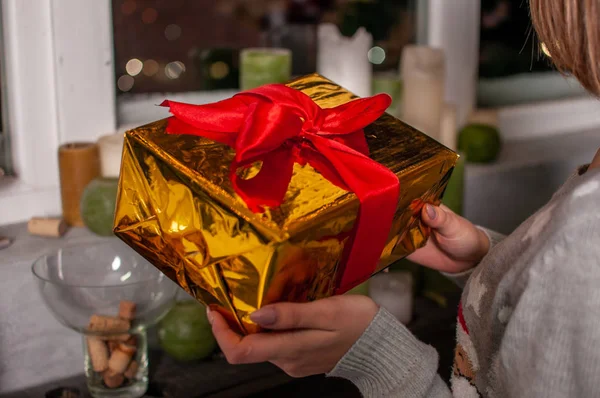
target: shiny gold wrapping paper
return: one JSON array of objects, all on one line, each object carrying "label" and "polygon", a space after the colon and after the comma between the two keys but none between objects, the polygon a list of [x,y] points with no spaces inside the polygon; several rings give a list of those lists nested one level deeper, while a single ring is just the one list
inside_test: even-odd
[{"label": "shiny gold wrapping paper", "polygon": [[[225,315],[233,326],[245,333],[257,332],[257,327],[249,320],[249,314],[266,304],[279,301],[298,302],[322,298],[334,294],[339,260],[353,226],[359,204],[356,196],[333,185],[310,167],[296,165],[283,205],[260,214],[252,213],[235,193],[229,180],[229,165],[233,157],[233,149],[200,137],[165,134],[166,119],[126,132],[115,220],[115,233],[195,298]],[[377,271],[406,256],[426,242],[427,232],[415,215],[414,206],[419,200],[438,204],[458,156],[429,137],[386,114],[364,130],[372,158],[392,170],[400,180],[400,197],[391,232]],[[323,108],[333,107],[355,98],[351,93],[319,75],[310,75],[289,83],[290,87],[305,92]]]}]

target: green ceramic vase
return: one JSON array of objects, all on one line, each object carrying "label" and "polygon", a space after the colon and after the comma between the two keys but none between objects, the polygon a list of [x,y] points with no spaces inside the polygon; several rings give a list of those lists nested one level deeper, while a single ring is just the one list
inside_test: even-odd
[{"label": "green ceramic vase", "polygon": [[116,201],[118,182],[118,178],[97,178],[91,181],[84,191],[81,200],[80,209],[82,219],[87,228],[96,234],[102,236],[113,236],[113,224]]}]

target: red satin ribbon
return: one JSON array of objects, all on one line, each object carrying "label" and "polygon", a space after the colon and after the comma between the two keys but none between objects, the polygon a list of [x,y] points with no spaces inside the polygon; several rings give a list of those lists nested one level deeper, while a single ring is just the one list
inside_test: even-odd
[{"label": "red satin ribbon", "polygon": [[[263,211],[263,206],[276,207],[282,203],[292,176],[294,163],[309,164],[336,186],[356,194],[361,203],[347,259],[343,267],[338,293],[342,293],[364,281],[374,272],[388,237],[399,197],[399,181],[394,173],[368,157],[368,147],[362,129],[381,117],[392,101],[386,94],[352,101],[334,108],[322,109],[306,94],[283,85],[273,84],[237,94],[230,99],[207,105],[195,105],[166,101],[160,105],[169,107],[174,116],[169,119],[167,133],[201,136],[228,145],[237,151],[230,170],[230,176],[234,189],[253,212]],[[238,169],[249,167],[259,160],[263,165],[255,177],[245,180],[238,176]]]}]

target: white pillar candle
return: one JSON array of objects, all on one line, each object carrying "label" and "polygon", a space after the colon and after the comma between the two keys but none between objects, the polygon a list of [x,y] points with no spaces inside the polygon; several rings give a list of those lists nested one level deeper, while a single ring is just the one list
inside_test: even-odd
[{"label": "white pillar candle", "polygon": [[468,119],[468,124],[481,124],[496,127],[494,128],[499,128],[499,115],[497,109],[480,109],[472,112],[472,113]]},{"label": "white pillar candle", "polygon": [[413,284],[412,275],[407,272],[381,272],[371,278],[369,282],[369,296],[379,305],[388,311],[404,324],[408,324],[412,320],[413,310]]},{"label": "white pillar candle", "polygon": [[361,26],[352,38],[343,36],[335,25],[327,23],[319,25],[318,32],[318,45],[317,72],[357,95],[361,97],[371,96],[372,66],[368,58],[368,54],[373,45],[372,35]]},{"label": "white pillar candle", "polygon": [[107,178],[118,178],[120,173],[121,159],[124,140],[124,134],[112,134],[101,137],[98,141],[100,155],[101,169],[101,176]]},{"label": "white pillar candle", "polygon": [[476,104],[476,92],[478,77],[481,4],[480,0],[429,0],[427,8],[427,24],[426,45],[442,49],[446,55],[446,67],[447,71],[445,87],[445,101],[457,105],[457,119],[458,127],[462,128],[466,123],[469,116]]},{"label": "white pillar candle", "polygon": [[452,104],[445,104],[443,110],[441,119],[440,134],[440,138],[439,142],[446,147],[455,151],[457,150],[458,129],[457,122],[457,116],[456,107]]},{"label": "white pillar candle", "polygon": [[403,93],[401,118],[407,123],[435,139],[439,140],[439,133],[444,101],[445,71],[445,57],[443,51],[425,46],[406,46],[403,51],[401,63],[401,77],[403,81]]}]

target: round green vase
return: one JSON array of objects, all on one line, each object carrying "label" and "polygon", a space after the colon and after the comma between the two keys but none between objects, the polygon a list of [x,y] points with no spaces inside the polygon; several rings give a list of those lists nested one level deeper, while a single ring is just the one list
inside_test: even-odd
[{"label": "round green vase", "polygon": [[217,347],[216,341],[212,333],[212,329],[207,317],[206,308],[195,301],[184,301],[176,304],[171,310],[158,324],[158,335],[161,348],[170,356],[175,359],[183,362],[200,360],[208,357],[214,352]]},{"label": "round green vase", "polygon": [[369,290],[369,282],[367,279],[367,281],[353,288],[347,292],[347,294],[362,295],[368,296]]},{"label": "round green vase", "polygon": [[113,236],[113,224],[117,193],[118,182],[118,178],[98,178],[89,183],[84,192],[81,199],[80,209],[82,219],[87,228],[96,234],[102,236]]},{"label": "round green vase", "polygon": [[442,202],[445,205],[457,214],[462,215],[464,210],[463,205],[465,182],[465,155],[462,153],[456,164],[445,191]]}]

